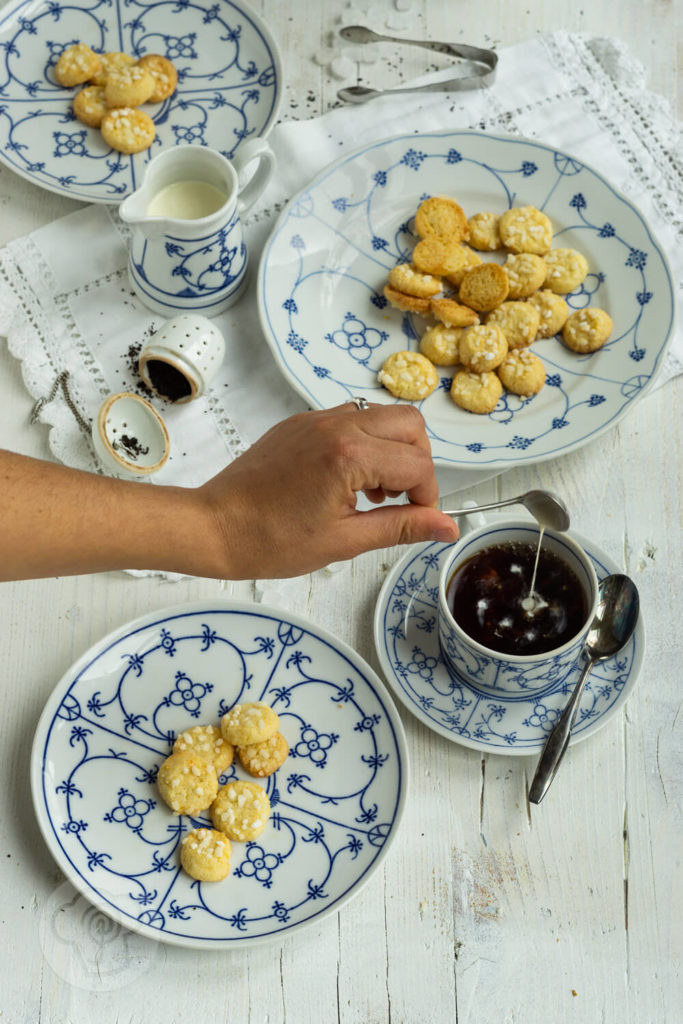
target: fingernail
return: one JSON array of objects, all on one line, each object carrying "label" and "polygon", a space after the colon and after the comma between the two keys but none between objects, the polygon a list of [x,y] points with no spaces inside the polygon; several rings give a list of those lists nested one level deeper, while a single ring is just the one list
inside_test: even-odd
[{"label": "fingernail", "polygon": [[432,534],[432,539],[439,542],[452,543],[458,538],[452,527],[444,526],[445,527],[440,527],[434,530]]}]

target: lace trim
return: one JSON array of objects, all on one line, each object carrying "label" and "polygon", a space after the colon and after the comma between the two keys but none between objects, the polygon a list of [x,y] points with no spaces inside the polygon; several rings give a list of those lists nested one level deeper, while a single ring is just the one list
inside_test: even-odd
[{"label": "lace trim", "polygon": [[[0,310],[4,311],[0,326],[0,331],[6,336],[10,353],[21,362],[22,374],[27,389],[33,398],[39,399],[48,394],[59,374],[68,368],[59,359],[59,349],[53,354],[44,342],[49,335],[49,323],[43,308],[36,302],[33,290],[11,254],[6,250],[0,253]],[[48,439],[49,448],[59,461],[101,473],[91,445],[90,437],[81,430],[65,402],[61,398],[41,408],[38,419],[50,427]],[[89,419],[81,388],[82,381],[70,379],[70,390],[73,402],[84,420]]]},{"label": "lace trim", "polygon": [[665,99],[643,89],[645,72],[641,64],[627,55],[625,48],[614,40],[597,37],[590,39],[558,31],[542,40],[552,61],[556,67],[583,87],[586,93],[585,108],[611,137],[620,153],[630,167],[633,179],[624,190],[634,194],[640,188],[648,193],[659,212],[676,231],[679,238],[683,232],[682,204],[683,194],[683,171],[679,163],[683,132]]},{"label": "lace trim", "polygon": [[231,420],[222,404],[213,391],[209,390],[207,396],[207,405],[213,420],[224,441],[232,459],[236,458],[247,450],[248,446]]}]

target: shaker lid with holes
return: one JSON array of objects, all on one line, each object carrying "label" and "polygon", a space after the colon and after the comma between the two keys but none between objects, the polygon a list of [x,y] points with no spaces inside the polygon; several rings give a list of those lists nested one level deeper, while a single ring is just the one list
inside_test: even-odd
[{"label": "shaker lid with holes", "polygon": [[139,355],[139,372],[146,386],[157,395],[174,404],[186,403],[206,393],[210,383],[222,364],[225,352],[225,343],[222,333],[212,321],[198,314],[186,313],[166,321],[144,345]]},{"label": "shaker lid with holes", "polygon": [[167,428],[162,418],[149,402],[136,394],[123,392],[109,396],[102,404],[92,426],[92,437],[95,451],[104,468],[120,476],[136,479],[155,473],[167,462],[170,452],[170,443]]}]

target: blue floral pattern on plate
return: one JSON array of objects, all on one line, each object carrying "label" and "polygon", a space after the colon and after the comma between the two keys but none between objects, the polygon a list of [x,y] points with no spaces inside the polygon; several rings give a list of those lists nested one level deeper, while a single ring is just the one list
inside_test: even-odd
[{"label": "blue floral pattern on plate", "polygon": [[[437,629],[439,570],[451,546],[432,542],[412,548],[392,570],[382,588],[375,611],[375,643],[382,670],[396,696],[424,724],[449,740],[484,752],[514,755],[539,754],[580,675],[580,665],[540,694],[488,697],[449,672],[441,657]],[[616,657],[597,664],[589,676],[571,742],[583,740],[605,724],[622,704],[638,679],[645,652],[645,630],[642,613],[632,639]],[[620,569],[590,541],[571,534],[591,557],[599,580]]]},{"label": "blue floral pattern on plate", "polygon": [[382,293],[389,269],[409,259],[414,242],[413,215],[422,198],[436,193],[455,196],[469,215],[486,209],[499,213],[514,205],[532,204],[545,211],[554,223],[554,246],[577,248],[586,255],[591,269],[587,279],[567,300],[574,311],[593,304],[606,309],[615,321],[609,342],[597,353],[582,356],[569,351],[557,338],[544,339],[533,346],[546,365],[546,388],[528,400],[506,393],[489,416],[477,416],[456,408],[448,394],[453,371],[440,367],[441,385],[421,404],[437,464],[476,468],[501,468],[542,460],[579,447],[615,423],[649,387],[665,353],[673,325],[673,288],[666,260],[640,212],[593,169],[551,147],[525,139],[462,131],[396,137],[364,147],[330,166],[284,209],[264,250],[259,273],[259,304],[262,327],[279,365],[295,389],[314,406],[330,407],[359,394],[376,403],[397,401],[377,383],[376,374],[391,351],[417,348],[423,322],[390,306]]},{"label": "blue floral pattern on plate", "polygon": [[[47,189],[91,202],[119,203],[140,184],[146,163],[162,149],[181,144],[209,145],[230,159],[244,139],[266,134],[276,115],[282,92],[281,62],[275,42],[255,12],[231,0],[75,0],[67,4],[54,0],[18,0],[5,6],[0,13],[0,159],[16,172]],[[66,90],[56,83],[53,70],[64,48],[76,41],[87,42],[95,51],[122,50],[136,56],[157,52],[172,60],[178,72],[178,87],[163,103],[143,106],[156,123],[157,137],[149,150],[131,157],[109,149],[98,130],[83,126],[73,115],[72,99],[78,89]]]},{"label": "blue floral pattern on plate", "polygon": [[[233,602],[217,606],[185,606],[139,619],[96,644],[62,679],[48,702],[36,732],[32,757],[32,789],[38,820],[49,847],[67,876],[93,903],[119,921],[164,942],[202,947],[231,947],[277,937],[339,909],[378,867],[398,827],[406,794],[407,753],[401,721],[381,682],[359,656],[328,634],[295,617],[257,606]],[[156,775],[177,734],[192,725],[216,722],[235,702],[264,700],[277,710],[291,753],[283,766],[262,783],[270,796],[272,814],[265,832],[253,843],[234,843],[230,877],[220,884],[197,883],[180,869],[178,848],[183,835],[194,827],[211,824],[207,812],[196,817],[174,816],[157,794]],[[250,777],[235,763],[220,780]]]}]

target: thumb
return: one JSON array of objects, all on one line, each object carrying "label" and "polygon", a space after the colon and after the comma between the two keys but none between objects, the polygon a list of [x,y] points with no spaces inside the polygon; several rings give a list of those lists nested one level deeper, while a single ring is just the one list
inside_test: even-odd
[{"label": "thumb", "polygon": [[402,544],[411,544],[424,541],[436,541],[451,543],[458,539],[459,534],[457,525],[453,519],[435,508],[413,504],[404,504],[384,507],[356,513],[350,521],[353,530],[354,542],[359,552]]}]

